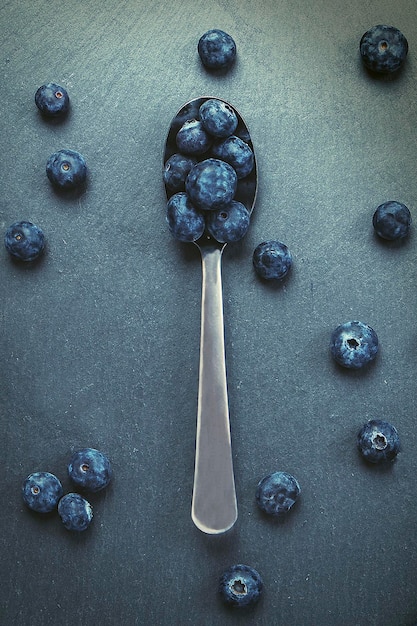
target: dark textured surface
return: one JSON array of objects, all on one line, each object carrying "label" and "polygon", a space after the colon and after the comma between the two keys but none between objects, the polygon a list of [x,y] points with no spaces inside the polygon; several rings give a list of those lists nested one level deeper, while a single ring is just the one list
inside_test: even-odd
[{"label": "dark textured surface", "polygon": [[[416,564],[417,465],[415,416],[417,275],[415,225],[402,243],[381,242],[372,229],[372,214],[383,201],[399,200],[409,207],[416,223],[416,82],[417,17],[414,0],[385,1],[263,0],[255,4],[246,0],[142,3],[126,0],[56,2],[12,0],[0,3],[2,91],[1,107],[0,214],[2,229],[24,218],[43,228],[47,242],[45,255],[32,267],[18,265],[0,251],[1,310],[1,466],[2,470],[0,624],[18,626],[241,624],[308,626],[410,626],[417,621]],[[224,250],[223,266],[228,380],[239,517],[234,529],[222,537],[205,536],[193,526],[190,515],[194,454],[200,314],[201,269],[197,247],[174,241],[167,230],[161,164],[169,122],[184,102],[202,94],[228,99],[241,113],[249,127],[258,160],[259,190],[251,228],[243,241]],[[71,490],[65,469],[74,449],[94,446],[109,455],[115,478],[106,490],[91,497],[95,517],[88,531],[74,535],[64,529],[57,515],[40,517],[25,509],[20,492],[22,480],[33,471],[51,471]],[[392,24],[404,32],[411,47],[402,73],[389,79],[375,79],[360,65],[359,42],[364,31],[378,23]],[[340,323],[359,318],[377,331],[381,352],[367,372],[344,371],[333,362],[328,347],[331,331]],[[220,575],[233,563],[246,563],[259,571],[264,583],[264,598],[248,616],[225,609],[216,594]],[[280,470],[296,475],[303,493],[284,523],[272,523],[261,516],[255,501],[256,485],[263,475]],[[366,466],[356,448],[356,433],[368,418],[386,419],[398,428],[403,450],[389,469]],[[44,173],[48,156],[62,147],[77,150],[85,157],[89,171],[87,186],[80,194],[57,194]],[[258,280],[251,265],[254,246],[269,238],[286,242],[295,261],[287,281],[278,288]],[[228,74],[208,74],[197,54],[198,38],[209,28],[222,28],[236,39],[237,60]],[[33,100],[38,86],[51,80],[63,85],[71,97],[71,111],[63,122],[43,120]]]}]

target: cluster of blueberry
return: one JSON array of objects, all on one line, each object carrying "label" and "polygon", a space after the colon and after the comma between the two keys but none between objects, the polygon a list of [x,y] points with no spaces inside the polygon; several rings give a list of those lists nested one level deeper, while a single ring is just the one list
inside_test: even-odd
[{"label": "cluster of blueberry", "polygon": [[[93,517],[93,510],[89,501],[77,492],[71,492],[64,495],[63,488],[60,480],[52,472],[38,471],[27,476],[22,485],[22,494],[24,502],[30,509],[39,513],[49,513],[57,509],[59,515],[66,529],[74,531],[85,531],[89,526]],[[75,452],[71,457],[67,467],[68,475],[75,487],[83,492],[95,493],[107,487],[112,477],[112,468],[108,457],[98,450],[91,448],[85,448]]]},{"label": "cluster of blueberry", "polygon": [[[85,184],[87,175],[87,168],[85,159],[79,152],[68,149],[62,149],[50,155],[46,164],[46,173],[49,180],[56,190],[66,191],[79,188]],[[29,221],[23,220],[15,222],[7,228],[4,238],[5,247],[12,257],[21,261],[28,262],[33,261],[41,255],[45,247],[45,237],[41,228]],[[70,101],[68,93],[64,87],[51,82],[43,85],[38,88],[35,94],[35,103],[44,119],[54,119],[65,116],[68,112],[70,107]]]},{"label": "cluster of blueberry", "polygon": [[250,213],[246,206],[238,198],[240,181],[244,181],[255,167],[254,153],[250,145],[250,139],[238,131],[239,120],[236,111],[225,101],[215,98],[209,98],[202,101],[193,119],[186,119],[176,133],[175,140],[177,151],[168,157],[164,164],[163,173],[163,181],[170,195],[167,205],[167,220],[169,229],[173,236],[184,242],[196,241],[206,233],[221,243],[238,242],[247,232],[250,221]]}]

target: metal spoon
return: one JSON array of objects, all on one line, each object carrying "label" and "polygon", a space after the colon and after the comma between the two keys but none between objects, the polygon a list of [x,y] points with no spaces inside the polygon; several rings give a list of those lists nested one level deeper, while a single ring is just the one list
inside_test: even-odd
[{"label": "metal spoon", "polygon": [[[199,378],[195,466],[192,505],[192,520],[201,531],[210,534],[219,534],[231,528],[237,519],[237,505],[232,456],[225,356],[223,305],[221,270],[222,254],[226,244],[218,242],[205,233],[195,244],[200,250],[202,262],[202,291]],[[197,118],[200,105],[210,97],[199,97],[184,104],[172,121],[165,144],[164,163],[173,154],[178,151],[175,138],[179,129],[186,120]],[[253,171],[246,177],[238,181],[238,186],[235,199],[243,203],[251,214],[255,202],[257,190],[257,169],[255,156]],[[246,141],[253,150],[251,139],[247,126],[240,114],[233,106],[227,103],[236,113],[238,120],[238,126],[234,134]],[[166,188],[167,199],[174,193]],[[209,158],[210,154],[206,154],[200,159]]]}]

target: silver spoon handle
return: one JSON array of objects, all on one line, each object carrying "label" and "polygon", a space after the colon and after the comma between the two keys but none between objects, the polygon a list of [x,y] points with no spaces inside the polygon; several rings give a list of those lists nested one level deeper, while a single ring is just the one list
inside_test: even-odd
[{"label": "silver spoon handle", "polygon": [[195,466],[192,508],[192,518],[197,527],[204,532],[211,534],[221,533],[232,527],[237,518],[237,507],[232,456],[227,387],[225,356],[223,306],[221,271],[221,262],[222,250],[218,248],[201,249],[202,259],[202,293],[200,359]]}]

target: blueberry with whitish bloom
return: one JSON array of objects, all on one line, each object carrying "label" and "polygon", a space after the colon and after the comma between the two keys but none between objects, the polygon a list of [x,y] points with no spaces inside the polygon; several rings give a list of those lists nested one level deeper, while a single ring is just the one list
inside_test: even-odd
[{"label": "blueberry with whitish bloom", "polygon": [[72,189],[80,186],[85,182],[87,174],[87,168],[85,159],[79,152],[68,149],[64,149],[51,154],[47,161],[46,168],[47,176],[51,183],[57,188],[64,190]]},{"label": "blueberry with whitish bloom", "polygon": [[277,471],[264,477],[258,484],[255,495],[257,504],[262,511],[277,518],[286,514],[293,506],[297,500],[301,491],[300,486],[296,478],[287,472]]},{"label": "blueberry with whitish bloom", "polygon": [[243,564],[236,564],[227,569],[222,575],[219,582],[219,592],[222,599],[228,606],[239,608],[249,607],[255,605],[259,600],[263,591],[263,582],[261,576],[253,567]]},{"label": "blueberry with whitish bloom", "polygon": [[58,513],[66,529],[72,531],[85,531],[89,526],[93,518],[93,512],[91,504],[83,497],[77,493],[68,493],[59,500],[58,507]]},{"label": "blueberry with whitish bloom", "polygon": [[282,280],[288,273],[292,266],[292,256],[290,251],[286,244],[276,240],[271,240],[260,243],[255,249],[253,255],[253,265],[256,272],[260,277],[266,280]]},{"label": "blueberry with whitish bloom", "polygon": [[233,199],[237,188],[237,176],[235,170],[227,163],[219,159],[209,158],[198,163],[192,168],[187,177],[186,182],[186,191],[195,207],[202,210],[215,210],[223,208],[229,204]]},{"label": "blueberry with whitish bloom", "polygon": [[358,369],[363,367],[375,359],[379,349],[379,345],[377,333],[368,325],[359,321],[350,321],[340,325],[332,332],[330,342],[330,350],[333,357],[337,363],[344,367],[354,369]]},{"label": "blueberry with whitish bloom", "polygon": [[7,228],[4,239],[5,246],[10,255],[21,261],[27,262],[32,261],[39,257],[43,251],[45,246],[45,238],[42,229],[31,222],[23,220],[12,224]]},{"label": "blueberry with whitish bloom", "polygon": [[372,222],[375,231],[379,237],[388,240],[396,240],[406,237],[409,232],[412,220],[410,211],[407,206],[400,202],[396,201],[388,201],[378,206],[374,213]]},{"label": "blueberry with whitish bloom", "polygon": [[240,202],[232,200],[232,202],[224,208],[217,211],[208,211],[206,214],[206,220],[207,230],[214,239],[221,243],[232,243],[241,240],[246,234],[250,224],[250,214],[246,207]]},{"label": "blueberry with whitish bloom", "polygon": [[191,169],[197,162],[196,158],[178,153],[175,153],[168,158],[164,165],[163,172],[163,182],[170,191],[177,192],[185,190],[185,181],[188,174]]},{"label": "blueberry with whitish bloom", "polygon": [[227,103],[218,99],[208,99],[199,107],[199,117],[204,128],[211,136],[218,138],[224,138],[228,137],[234,133],[238,124],[238,120],[234,109]]},{"label": "blueberry with whitish bloom", "polygon": [[358,433],[357,438],[358,449],[365,460],[375,464],[394,460],[400,449],[400,441],[397,429],[390,423],[381,419],[370,420],[364,424]]},{"label": "blueberry with whitish bloom", "polygon": [[201,120],[195,119],[186,120],[178,131],[176,137],[176,144],[180,152],[189,155],[194,155],[199,156],[207,152],[210,148],[212,144],[212,139],[203,126]]},{"label": "blueberry with whitish bloom", "polygon": [[204,66],[210,70],[228,70],[233,64],[235,60],[237,51],[234,39],[227,33],[220,29],[210,29],[203,34],[200,38],[197,47],[199,56]]},{"label": "blueberry with whitish bloom", "polygon": [[363,63],[370,70],[378,74],[388,74],[398,71],[403,64],[406,58],[408,51],[408,41],[401,31],[396,27],[385,25],[376,25],[364,33],[360,41],[360,52]]},{"label": "blueberry with whitish bloom", "polygon": [[59,501],[63,494],[63,488],[59,479],[53,474],[49,472],[33,472],[24,481],[22,487],[22,494],[25,504],[31,509],[40,513],[46,513],[50,512],[56,508]]},{"label": "blueberry with whitish bloom", "polygon": [[192,242],[197,240],[203,235],[205,228],[205,219],[202,212],[195,208],[185,192],[178,192],[169,199],[167,205],[167,212],[166,217],[169,229],[172,235],[177,239],[184,242]]},{"label": "blueberry with whitish bloom", "polygon": [[42,115],[49,118],[62,116],[68,112],[70,103],[69,95],[65,88],[55,83],[51,82],[39,87],[35,94],[35,102]]},{"label": "blueberry with whitish bloom", "polygon": [[225,161],[231,165],[236,172],[238,179],[241,179],[245,177],[253,170],[254,164],[254,154],[250,146],[239,137],[232,135],[223,141],[213,145],[212,150],[213,156]]},{"label": "blueberry with whitish bloom", "polygon": [[68,474],[73,483],[81,488],[91,492],[96,492],[106,488],[112,477],[112,468],[108,457],[100,451],[93,448],[84,448],[73,453],[68,464]]}]

